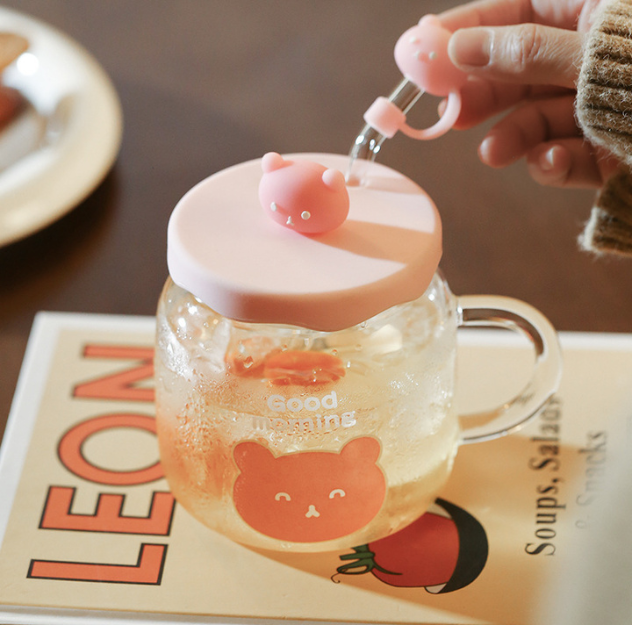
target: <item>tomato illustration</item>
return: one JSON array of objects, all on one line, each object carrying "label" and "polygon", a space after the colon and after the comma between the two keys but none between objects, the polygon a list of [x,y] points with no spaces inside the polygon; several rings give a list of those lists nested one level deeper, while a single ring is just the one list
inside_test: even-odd
[{"label": "tomato illustration", "polygon": [[467,586],[479,576],[485,565],[488,554],[488,541],[482,525],[471,515],[463,509],[442,499],[436,499],[434,508],[400,531],[382,539],[353,548],[353,553],[341,555],[340,559],[347,562],[336,569],[338,574],[360,574],[371,573],[379,580],[389,585],[406,588],[421,587],[434,594],[451,592]]}]

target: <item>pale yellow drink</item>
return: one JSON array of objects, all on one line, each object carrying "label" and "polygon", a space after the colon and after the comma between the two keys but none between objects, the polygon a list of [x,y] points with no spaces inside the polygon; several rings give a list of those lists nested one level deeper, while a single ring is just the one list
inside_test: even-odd
[{"label": "pale yellow drink", "polygon": [[432,502],[449,475],[460,436],[453,403],[456,322],[445,314],[450,295],[436,279],[423,297],[413,303],[397,307],[351,329],[330,334],[286,326],[263,326],[232,322],[217,315],[186,292],[168,283],[159,308],[156,365],[157,418],[162,462],[169,484],[180,503],[202,523],[242,543],[265,549],[315,551],[345,548],[386,536],[418,518]]}]

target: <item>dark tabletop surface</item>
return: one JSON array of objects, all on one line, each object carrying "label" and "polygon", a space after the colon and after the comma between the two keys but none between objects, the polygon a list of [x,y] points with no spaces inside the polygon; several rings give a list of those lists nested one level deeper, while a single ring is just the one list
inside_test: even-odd
[{"label": "dark tabletop surface", "polygon": [[[391,57],[395,40],[424,13],[439,11],[460,2],[432,0],[321,0],[310,2],[291,0],[146,0],[6,0],[3,5],[30,14],[62,30],[88,49],[111,77],[123,104],[124,132],[120,154],[111,172],[86,200],[56,223],[29,237],[0,249],[0,431],[4,428],[33,318],[39,310],[152,315],[167,272],[165,253],[167,219],[177,200],[195,183],[219,169],[271,152],[348,152],[362,124],[362,113],[378,95],[389,95],[401,77]],[[632,331],[632,262],[596,258],[579,251],[575,242],[590,211],[593,192],[543,189],[529,179],[522,162],[503,171],[489,169],[479,162],[475,151],[485,129],[452,133],[434,142],[417,142],[400,135],[385,144],[378,160],[401,171],[424,187],[438,206],[444,224],[444,254],[441,265],[456,294],[489,293],[521,298],[542,310],[560,331],[627,332]],[[425,95],[414,110],[418,121],[435,114],[437,99]]]}]

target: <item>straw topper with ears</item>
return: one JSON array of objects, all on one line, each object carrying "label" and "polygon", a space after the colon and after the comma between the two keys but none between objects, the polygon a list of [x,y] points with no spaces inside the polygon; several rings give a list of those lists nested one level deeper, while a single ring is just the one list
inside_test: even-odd
[{"label": "straw topper with ears", "polygon": [[343,174],[338,170],[325,167],[317,163],[305,160],[287,160],[277,153],[272,152],[265,155],[262,160],[263,175],[259,187],[259,199],[264,210],[273,220],[280,224],[303,234],[319,234],[333,230],[339,226],[346,220],[349,210],[349,198]]},{"label": "straw topper with ears", "polygon": [[410,127],[406,122],[406,114],[390,100],[383,97],[377,99],[364,115],[365,121],[387,138],[392,138],[398,130],[413,138],[425,140],[435,138],[447,132],[455,123],[459,115],[461,107],[460,90],[467,79],[467,75],[455,66],[449,58],[447,50],[451,32],[444,28],[437,17],[433,15],[425,15],[418,24],[402,34],[395,47],[395,60],[404,77],[424,91],[436,96],[447,97],[447,106],[440,120],[430,128],[417,130]]}]

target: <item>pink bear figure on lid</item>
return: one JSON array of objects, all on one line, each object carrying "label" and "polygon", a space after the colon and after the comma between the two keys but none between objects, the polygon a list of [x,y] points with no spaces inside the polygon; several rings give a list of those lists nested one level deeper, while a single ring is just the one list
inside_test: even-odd
[{"label": "pink bear figure on lid", "polygon": [[337,170],[327,168],[315,162],[286,160],[280,155],[272,152],[265,155],[262,160],[263,175],[259,187],[259,199],[264,210],[275,222],[304,234],[318,234],[334,230],[346,220],[349,209],[349,197],[343,174]]}]

